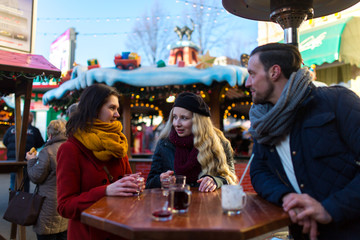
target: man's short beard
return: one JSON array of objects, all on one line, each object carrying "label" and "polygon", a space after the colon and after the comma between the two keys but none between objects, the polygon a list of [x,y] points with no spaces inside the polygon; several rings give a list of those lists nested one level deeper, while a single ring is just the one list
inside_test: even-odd
[{"label": "man's short beard", "polygon": [[270,97],[272,94],[274,90],[274,86],[270,80],[270,78],[267,74],[266,77],[266,83],[268,86],[268,88],[265,93],[261,95],[264,95],[256,98],[253,97],[252,99],[254,104],[264,104],[270,102]]}]

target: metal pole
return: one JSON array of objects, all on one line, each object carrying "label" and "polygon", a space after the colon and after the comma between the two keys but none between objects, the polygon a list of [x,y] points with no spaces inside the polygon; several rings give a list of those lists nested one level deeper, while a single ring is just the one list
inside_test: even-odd
[{"label": "metal pole", "polygon": [[295,45],[297,48],[299,44],[299,33],[298,35],[299,28],[295,27],[284,28],[284,43]]}]

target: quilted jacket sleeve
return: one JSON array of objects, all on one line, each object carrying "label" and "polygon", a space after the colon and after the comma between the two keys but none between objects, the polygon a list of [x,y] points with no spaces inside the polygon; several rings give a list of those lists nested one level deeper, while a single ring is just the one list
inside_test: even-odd
[{"label": "quilted jacket sleeve", "polygon": [[[286,193],[295,192],[291,186],[287,183],[285,177],[282,176],[279,171],[275,170],[277,174],[271,171],[266,154],[262,150],[258,144],[255,139],[253,150],[254,157],[250,167],[250,175],[252,184],[255,191],[261,196],[271,202],[278,205],[282,205],[282,198]],[[276,168],[275,166],[272,167]]]},{"label": "quilted jacket sleeve", "polygon": [[39,184],[45,181],[49,174],[50,170],[50,160],[47,148],[43,148],[39,153],[39,157],[35,158],[29,160],[27,166],[28,175],[31,181],[36,184]]},{"label": "quilted jacket sleeve", "polygon": [[333,102],[335,107],[334,112],[335,110],[338,131],[342,139],[349,148],[355,157],[351,158],[352,164],[357,166],[357,174],[343,189],[332,194],[321,203],[330,214],[335,222],[350,221],[353,219],[359,219],[360,213],[360,138],[360,99],[355,93],[348,89],[339,87],[337,94],[333,96],[335,98],[327,100]]}]

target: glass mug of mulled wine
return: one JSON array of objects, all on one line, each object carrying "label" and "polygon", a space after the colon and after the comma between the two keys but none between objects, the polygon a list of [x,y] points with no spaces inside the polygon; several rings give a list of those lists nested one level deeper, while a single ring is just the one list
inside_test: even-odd
[{"label": "glass mug of mulled wine", "polygon": [[180,213],[178,214],[186,213],[188,210],[189,206],[191,202],[191,196],[192,194],[190,190],[190,186],[185,184],[180,183],[177,183],[170,185],[169,192],[169,203],[171,203],[173,213]]}]

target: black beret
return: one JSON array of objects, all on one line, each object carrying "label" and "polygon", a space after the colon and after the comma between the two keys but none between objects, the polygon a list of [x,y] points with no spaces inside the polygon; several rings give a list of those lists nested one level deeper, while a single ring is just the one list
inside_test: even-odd
[{"label": "black beret", "polygon": [[193,93],[189,92],[181,92],[177,97],[174,103],[173,107],[181,107],[193,112],[206,116],[210,116],[210,111],[208,106],[201,97]]}]

